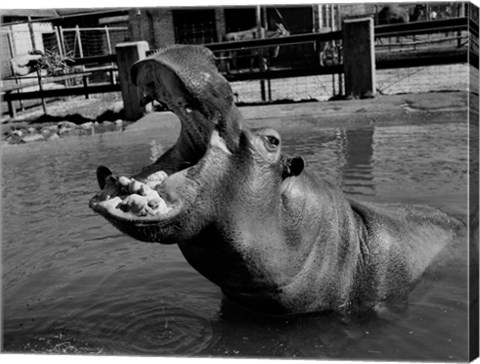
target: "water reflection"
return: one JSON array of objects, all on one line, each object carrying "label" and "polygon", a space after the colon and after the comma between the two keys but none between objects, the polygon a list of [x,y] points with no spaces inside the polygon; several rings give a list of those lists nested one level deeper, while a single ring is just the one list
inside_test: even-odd
[{"label": "water reflection", "polygon": [[342,186],[344,191],[352,195],[360,195],[369,196],[376,194],[375,187],[373,180],[373,160],[374,128],[367,127],[360,129],[349,129],[343,130],[342,136],[343,142],[343,152],[345,156],[345,163],[342,169]]}]

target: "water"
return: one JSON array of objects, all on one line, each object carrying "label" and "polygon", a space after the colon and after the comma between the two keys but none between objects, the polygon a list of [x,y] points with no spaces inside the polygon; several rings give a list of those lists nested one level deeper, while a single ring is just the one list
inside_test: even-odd
[{"label": "water", "polygon": [[[334,314],[276,318],[258,315],[245,311],[224,299],[219,289],[191,268],[176,247],[137,242],[120,233],[88,208],[88,200],[98,190],[94,172],[98,164],[108,165],[117,174],[131,174],[147,163],[160,145],[167,146],[174,140],[173,134],[156,130],[146,133],[123,133],[64,139],[53,143],[42,143],[3,148],[2,216],[3,320],[4,350],[8,352],[47,352],[179,356],[216,356],[390,360],[467,361],[467,292],[466,241],[457,241],[457,256],[443,275],[425,278],[411,294],[408,311],[390,317],[339,317]],[[467,184],[467,128],[465,124],[449,124],[343,129],[312,129],[283,132],[284,149],[287,153],[304,155],[308,168],[322,177],[339,181],[347,194],[363,200],[426,203],[462,217],[466,216]]]}]

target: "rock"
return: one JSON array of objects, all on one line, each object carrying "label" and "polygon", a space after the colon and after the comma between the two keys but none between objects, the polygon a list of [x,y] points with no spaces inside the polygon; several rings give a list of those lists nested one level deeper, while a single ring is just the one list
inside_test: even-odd
[{"label": "rock", "polygon": [[42,129],[46,129],[48,130],[52,133],[56,133],[58,129],[58,126],[56,125],[50,125],[45,127]]},{"label": "rock", "polygon": [[23,137],[24,134],[22,130],[13,130],[11,133],[12,136]]},{"label": "rock", "polygon": [[113,123],[118,126],[123,125],[123,121],[124,120],[118,119]]},{"label": "rock", "polygon": [[26,143],[31,142],[32,142],[40,140],[44,140],[44,137],[40,134],[35,134],[33,135],[28,135],[22,138],[22,141]]},{"label": "rock", "polygon": [[59,139],[59,135],[56,133],[52,134],[48,139],[49,140],[54,140]]},{"label": "rock", "polygon": [[103,121],[102,124],[104,126],[112,126],[113,124],[113,122],[109,121]]},{"label": "rock", "polygon": [[93,123],[91,122],[88,122],[81,124],[81,128],[84,129],[91,129],[93,127]]},{"label": "rock", "polygon": [[47,127],[45,127],[40,130],[40,134],[44,136],[44,137],[48,137],[49,136],[53,133],[56,132],[57,128],[56,126],[54,131],[53,131]]},{"label": "rock", "polygon": [[16,144],[23,143],[23,141],[21,137],[17,135],[12,133],[5,139],[11,144]]},{"label": "rock", "polygon": [[63,135],[71,132],[72,130],[72,128],[67,127],[63,127],[63,126],[59,128],[58,133],[59,135]]},{"label": "rock", "polygon": [[118,101],[113,104],[112,108],[111,108],[114,113],[118,113],[123,110],[123,101]]},{"label": "rock", "polygon": [[28,133],[28,134],[32,135],[37,133],[37,131],[34,127],[30,127],[27,129]]},{"label": "rock", "polygon": [[57,124],[58,128],[59,129],[64,128],[68,128],[73,129],[71,128],[76,128],[77,125],[75,123],[68,121],[62,121]]}]

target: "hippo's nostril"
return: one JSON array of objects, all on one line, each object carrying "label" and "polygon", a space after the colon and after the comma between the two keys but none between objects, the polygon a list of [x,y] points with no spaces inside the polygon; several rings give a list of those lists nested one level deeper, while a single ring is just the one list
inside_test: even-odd
[{"label": "hippo's nostril", "polygon": [[107,167],[103,166],[99,166],[96,171],[97,179],[97,180],[101,190],[102,189],[105,187],[106,183],[106,178],[113,174],[112,173]]}]

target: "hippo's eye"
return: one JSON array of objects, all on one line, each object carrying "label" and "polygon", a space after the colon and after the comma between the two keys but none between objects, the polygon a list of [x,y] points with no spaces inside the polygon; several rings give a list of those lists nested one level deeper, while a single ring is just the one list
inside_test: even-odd
[{"label": "hippo's eye", "polygon": [[266,136],[266,138],[271,145],[275,147],[279,146],[280,142],[278,138],[277,138],[273,136],[270,135]]}]

